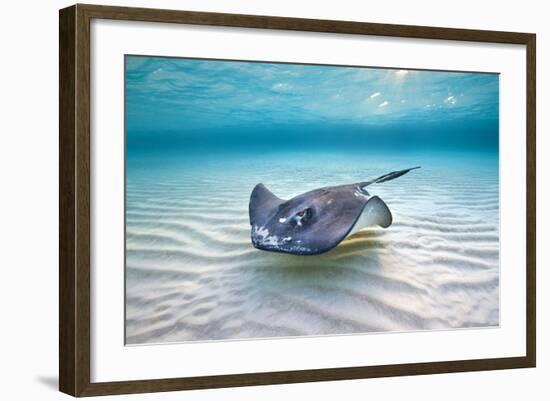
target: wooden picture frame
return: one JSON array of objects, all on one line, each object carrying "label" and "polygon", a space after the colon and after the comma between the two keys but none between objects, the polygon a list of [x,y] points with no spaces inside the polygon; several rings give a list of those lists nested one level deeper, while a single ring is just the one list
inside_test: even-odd
[{"label": "wooden picture frame", "polygon": [[[75,396],[87,396],[243,386],[353,379],[534,367],[536,362],[536,228],[535,123],[536,119],[535,92],[536,62],[535,58],[536,34],[381,24],[357,22],[259,16],[87,5],[80,4],[60,10],[59,19],[60,34],[59,39],[60,58],[59,83],[60,164],[59,221],[60,226],[59,247],[59,391]],[[526,355],[521,357],[445,361],[422,363],[272,372],[111,382],[91,382],[90,283],[90,173],[90,23],[92,19],[101,19],[299,31],[399,37],[526,45],[527,99],[526,137],[527,142],[526,243]]]}]

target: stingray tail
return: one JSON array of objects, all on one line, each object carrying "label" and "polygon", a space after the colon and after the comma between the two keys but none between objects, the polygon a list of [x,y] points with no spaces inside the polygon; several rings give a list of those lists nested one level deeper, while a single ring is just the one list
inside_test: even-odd
[{"label": "stingray tail", "polygon": [[391,172],[383,175],[379,177],[372,180],[359,183],[358,186],[363,187],[373,184],[378,183],[380,183],[392,180],[397,178],[407,173],[412,170],[420,168],[420,166],[417,166],[412,168]]}]

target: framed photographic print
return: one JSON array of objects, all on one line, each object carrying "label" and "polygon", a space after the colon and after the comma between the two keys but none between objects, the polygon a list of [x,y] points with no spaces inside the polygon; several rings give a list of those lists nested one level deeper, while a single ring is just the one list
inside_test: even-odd
[{"label": "framed photographic print", "polygon": [[535,34],[86,5],[76,5],[60,11],[60,391],[76,396],[115,394],[531,367],[535,367]]}]

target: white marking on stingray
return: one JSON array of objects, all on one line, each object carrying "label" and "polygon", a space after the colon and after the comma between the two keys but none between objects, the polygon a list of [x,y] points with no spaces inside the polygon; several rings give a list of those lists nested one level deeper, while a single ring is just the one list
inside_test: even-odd
[{"label": "white marking on stingray", "polygon": [[254,233],[252,233],[256,236],[262,237],[262,242],[269,234],[269,230],[265,228],[263,226],[259,228],[256,224],[254,227]]},{"label": "white marking on stingray", "polygon": [[355,187],[354,196],[358,197],[362,197],[366,199],[369,199],[369,196],[363,192],[361,188],[359,187]]},{"label": "white marking on stingray", "polygon": [[293,221],[295,221],[298,226],[303,226],[302,221],[305,217],[305,215],[303,216],[296,215],[292,217]]},{"label": "white marking on stingray", "polygon": [[259,243],[263,245],[268,245],[277,246],[278,244],[278,237],[276,236],[270,236],[269,230],[263,226],[259,228],[256,226],[254,226],[254,234],[256,237]]},{"label": "white marking on stingray", "polygon": [[288,236],[281,239],[276,235],[270,235],[269,230],[265,226],[259,227],[255,225],[253,229],[253,235],[256,239],[256,242],[260,245],[265,246],[269,246],[275,249],[280,249],[280,246],[285,244],[292,240],[292,237]]},{"label": "white marking on stingray", "polygon": [[277,236],[269,236],[263,241],[263,245],[270,245],[274,247],[278,247],[280,244],[279,240]]},{"label": "white marking on stingray", "polygon": [[292,252],[310,252],[312,251],[308,248],[301,246],[292,246],[292,247],[288,249]]},{"label": "white marking on stingray", "polygon": [[287,219],[288,218],[280,218],[279,221],[279,223],[285,223]]}]

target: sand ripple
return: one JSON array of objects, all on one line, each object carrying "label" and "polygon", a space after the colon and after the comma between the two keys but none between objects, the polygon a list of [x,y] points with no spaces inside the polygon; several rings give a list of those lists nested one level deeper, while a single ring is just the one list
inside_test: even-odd
[{"label": "sand ripple", "polygon": [[423,168],[395,181],[372,187],[372,191],[384,199],[394,214],[394,224],[387,230],[375,228],[360,231],[325,255],[302,257],[258,251],[249,243],[248,196],[256,182],[263,182],[283,198],[320,186],[357,181],[389,171],[390,167],[364,162],[364,168],[353,162],[331,170],[331,164],[323,163],[323,175],[309,164],[295,169],[289,177],[284,168],[261,160],[249,161],[217,176],[212,170],[186,167],[169,173],[156,171],[128,178],[127,194],[126,271],[126,339],[128,344],[312,335],[317,335],[490,326],[499,324],[499,225],[498,170],[493,166],[467,164],[447,169],[426,163]]}]

